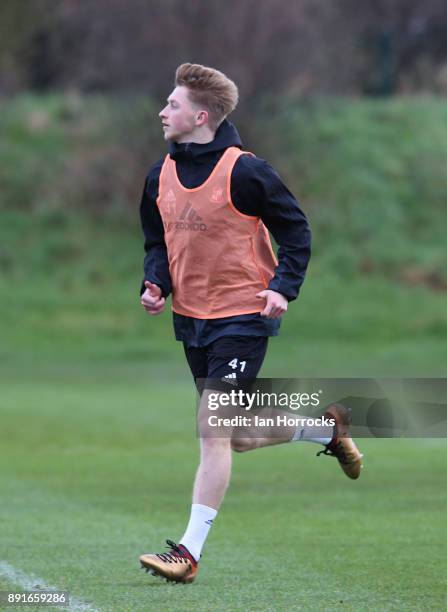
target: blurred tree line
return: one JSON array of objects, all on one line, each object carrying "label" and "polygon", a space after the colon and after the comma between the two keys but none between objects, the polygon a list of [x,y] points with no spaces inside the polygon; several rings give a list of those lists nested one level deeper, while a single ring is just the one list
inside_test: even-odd
[{"label": "blurred tree line", "polygon": [[[443,0],[219,0],[3,0],[0,4],[0,207],[4,219],[0,250],[0,271],[14,269],[21,249],[33,254],[33,268],[50,271],[55,263],[89,253],[95,241],[84,241],[84,230],[72,231],[71,223],[85,223],[92,233],[101,234],[102,223],[116,223],[121,233],[127,227],[138,228],[137,211],[147,170],[166,150],[157,116],[161,100],[168,95],[177,65],[187,60],[219,67],[239,84],[242,102],[234,117],[246,148],[271,161],[309,213],[321,266],[343,273],[380,271],[445,290],[445,258],[447,127],[447,104],[434,96],[391,96],[404,93],[447,94],[447,12]],[[379,100],[371,96],[390,96]]]},{"label": "blurred tree line", "polygon": [[171,81],[175,67],[185,60],[216,66],[227,73],[239,84],[244,105],[252,105],[261,92],[299,96],[332,94],[379,95],[419,91],[447,94],[447,14],[445,0],[225,0],[117,0],[2,0],[0,7],[0,94],[10,94],[29,89],[41,91],[59,89],[83,91],[144,91],[157,98],[167,95],[166,84]]}]

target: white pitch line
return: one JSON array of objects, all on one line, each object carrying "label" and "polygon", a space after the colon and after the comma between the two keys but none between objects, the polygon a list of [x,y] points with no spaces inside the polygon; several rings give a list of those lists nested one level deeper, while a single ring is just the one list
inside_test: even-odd
[{"label": "white pitch line", "polygon": [[[0,564],[0,574],[10,582],[18,585],[23,589],[27,591],[59,591],[66,590],[48,584],[42,579],[33,575],[29,575],[15,568],[7,562],[1,559]],[[96,609],[69,594],[69,610],[75,612],[97,612]],[[57,608],[60,606],[51,606],[51,608]]]}]

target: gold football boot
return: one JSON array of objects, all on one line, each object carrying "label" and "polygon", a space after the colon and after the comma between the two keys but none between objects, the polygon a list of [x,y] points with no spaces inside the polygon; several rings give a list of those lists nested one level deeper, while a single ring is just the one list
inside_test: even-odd
[{"label": "gold football boot", "polygon": [[139,557],[142,569],[146,569],[146,573],[150,571],[152,575],[164,577],[168,582],[190,583],[194,580],[198,570],[198,564],[184,545],[178,545],[170,540],[166,540],[169,550],[168,552],[156,554],[152,553],[144,554]]},{"label": "gold football boot", "polygon": [[334,419],[335,423],[334,431],[334,435],[331,441],[326,445],[324,450],[318,452],[317,456],[322,454],[336,457],[342,469],[347,476],[352,479],[358,479],[360,475],[362,464],[361,460],[363,456],[350,436],[351,410],[340,404],[333,404],[324,412],[324,417]]}]

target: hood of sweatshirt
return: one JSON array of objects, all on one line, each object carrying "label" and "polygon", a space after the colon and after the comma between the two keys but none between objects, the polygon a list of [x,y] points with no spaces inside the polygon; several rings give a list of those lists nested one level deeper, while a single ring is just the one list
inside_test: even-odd
[{"label": "hood of sweatshirt", "polygon": [[236,128],[232,123],[225,119],[220,125],[216,132],[214,139],[210,142],[205,144],[193,143],[181,143],[171,142],[169,146],[169,156],[177,162],[194,161],[194,163],[208,163],[209,159],[214,156],[217,152],[221,152],[232,146],[242,148],[242,141]]}]

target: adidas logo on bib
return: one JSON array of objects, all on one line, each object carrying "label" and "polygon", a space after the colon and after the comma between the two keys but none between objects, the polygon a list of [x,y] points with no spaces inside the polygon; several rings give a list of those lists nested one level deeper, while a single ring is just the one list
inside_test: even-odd
[{"label": "adidas logo on bib", "polygon": [[197,213],[189,202],[187,202],[180,215],[179,220],[175,224],[175,229],[181,230],[202,231],[207,231],[207,225],[202,222],[202,217]]}]

